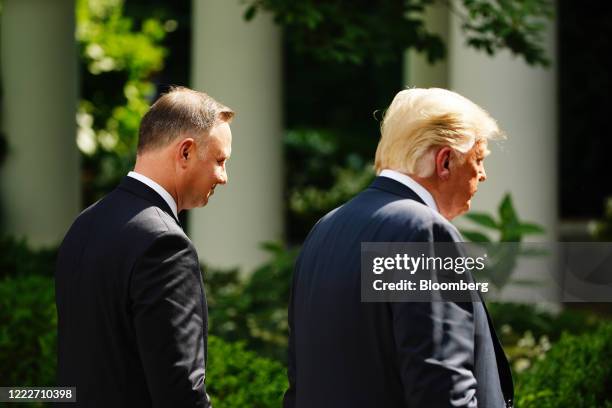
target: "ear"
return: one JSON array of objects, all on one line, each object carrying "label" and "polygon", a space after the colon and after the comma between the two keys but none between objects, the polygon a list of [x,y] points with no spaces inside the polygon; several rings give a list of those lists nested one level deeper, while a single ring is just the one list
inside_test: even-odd
[{"label": "ear", "polygon": [[177,154],[177,160],[181,167],[185,168],[190,160],[195,154],[195,142],[193,138],[185,138],[179,142],[176,150]]},{"label": "ear", "polygon": [[442,180],[447,180],[450,176],[450,163],[452,151],[453,149],[447,146],[442,148],[435,154],[436,173],[437,177]]}]

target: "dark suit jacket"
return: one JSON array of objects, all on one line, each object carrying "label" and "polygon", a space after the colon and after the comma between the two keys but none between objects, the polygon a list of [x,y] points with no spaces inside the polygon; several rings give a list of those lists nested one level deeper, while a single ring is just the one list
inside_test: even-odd
[{"label": "dark suit jacket", "polygon": [[403,184],[385,177],[378,177],[367,189],[343,206],[333,211],[320,220],[308,236],[296,264],[289,313],[290,332],[288,373],[290,385],[284,400],[285,408],[329,407],[334,408],[359,408],[506,407],[506,401],[513,399],[513,385],[509,366],[493,329],[484,303],[476,302],[453,303],[449,302],[363,303],[360,297],[360,242],[417,242],[458,241],[460,236],[456,229],[438,213],[427,207],[415,193]]},{"label": "dark suit jacket", "polygon": [[79,215],[64,239],[59,252],[56,276],[56,299],[58,314],[58,384],[65,386],[76,386],[77,403],[71,407],[173,407],[209,407],[205,388],[205,365],[207,354],[207,307],[197,254],[166,202],[151,188],[133,178],[125,177],[117,189]]}]

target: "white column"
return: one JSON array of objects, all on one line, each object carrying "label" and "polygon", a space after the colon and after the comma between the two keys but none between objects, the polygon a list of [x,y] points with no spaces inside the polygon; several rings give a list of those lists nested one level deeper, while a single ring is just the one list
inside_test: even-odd
[{"label": "white column", "polygon": [[229,183],[219,187],[207,207],[190,212],[190,234],[202,261],[213,266],[223,267],[240,266],[243,272],[249,272],[267,257],[258,246],[264,241],[280,239],[283,231],[282,178],[281,40],[280,31],[269,15],[258,14],[250,23],[243,20],[244,6],[239,0],[193,0],[193,47],[192,84],[195,89],[203,91],[235,110],[237,114],[231,126],[233,135],[232,156],[228,164]]},{"label": "white column", "polygon": [[555,240],[558,220],[557,208],[558,204],[557,190],[558,176],[557,162],[558,150],[557,119],[556,63],[555,26],[551,23],[546,31],[545,52],[552,61],[552,66],[548,68],[528,66],[522,58],[514,56],[508,51],[499,52],[494,58],[465,46],[465,37],[460,30],[460,22],[454,15],[451,19],[451,33],[449,47],[449,79],[451,89],[469,98],[490,112],[508,136],[507,141],[492,145],[492,153],[485,163],[488,179],[480,188],[472,207],[477,210],[495,211],[505,192],[511,192],[519,217],[544,225],[547,231],[546,239]]},{"label": "white column", "polygon": [[[447,58],[440,60],[433,64],[429,63],[425,54],[416,51],[412,49],[405,53],[404,60],[404,85],[410,87],[429,88],[431,87],[448,88],[448,67]],[[425,26],[429,32],[439,35],[443,42],[448,45],[449,33],[449,13],[448,6],[439,2],[436,2],[425,8],[424,19]]]},{"label": "white column", "polygon": [[3,113],[3,130],[8,140],[9,150],[6,163],[0,170],[3,232],[27,238],[31,244],[38,246],[58,243],[80,209],[79,157],[75,142],[75,116],[77,97],[77,57],[74,37],[75,23],[75,5],[73,0],[4,0],[2,9],[1,34],[2,97]]},{"label": "white column", "polygon": [[555,239],[558,219],[557,210],[557,113],[555,28],[553,23],[548,26],[545,44],[546,53],[554,63],[548,68],[528,66],[522,58],[514,56],[508,51],[503,51],[492,57],[467,46],[465,36],[460,30],[461,22],[446,6],[436,3],[426,9],[425,22],[428,29],[440,35],[447,44],[447,61],[429,65],[424,56],[412,51],[408,52],[405,63],[405,83],[410,86],[425,87],[447,87],[469,98],[490,112],[508,136],[507,142],[492,143],[492,154],[485,162],[488,179],[480,188],[473,202],[473,210],[495,212],[505,192],[511,192],[519,217],[542,224],[547,230],[547,239]]},{"label": "white column", "polygon": [[[410,86],[425,87],[446,87],[467,97],[489,111],[509,137],[505,142],[489,144],[492,153],[485,163],[488,180],[479,187],[478,193],[472,201],[472,210],[497,214],[498,206],[506,192],[511,193],[519,218],[543,225],[547,232],[544,237],[528,237],[528,240],[555,241],[557,236],[558,214],[557,184],[558,180],[557,159],[558,153],[555,26],[551,22],[546,32],[545,51],[553,63],[550,68],[528,66],[522,58],[514,56],[508,51],[503,51],[492,57],[467,46],[465,36],[460,30],[461,22],[446,7],[428,7],[425,20],[429,29],[440,34],[447,44],[448,56],[446,63],[439,63],[431,67],[422,56],[412,52],[407,53],[405,73],[405,83]],[[557,285],[549,271],[557,267],[556,259],[521,259],[512,278],[533,279],[542,281],[539,286],[523,286],[507,285],[501,295],[502,299],[535,302],[554,299]],[[460,216],[454,223],[467,229],[481,229]],[[554,310],[555,305],[547,304]]]},{"label": "white column", "polygon": [[[548,68],[528,66],[522,58],[514,56],[508,51],[503,51],[492,57],[467,47],[457,17],[453,15],[451,22],[449,65],[449,82],[452,89],[464,95],[488,110],[508,136],[506,142],[490,144],[492,153],[485,163],[488,180],[479,187],[479,191],[473,202],[473,209],[497,213],[498,204],[506,192],[511,193],[515,207],[520,218],[542,225],[547,230],[544,237],[527,237],[528,241],[539,240],[556,241],[558,221],[558,176],[557,161],[558,153],[555,28],[551,22],[546,32],[545,51],[552,60],[552,66]],[[539,280],[541,284],[533,286],[507,285],[501,294],[501,299],[528,302],[540,302],[556,298],[558,283],[551,271],[558,267],[556,259],[542,257],[537,259],[521,258],[513,275],[513,279]],[[548,307],[555,309],[554,303],[547,302]]]}]

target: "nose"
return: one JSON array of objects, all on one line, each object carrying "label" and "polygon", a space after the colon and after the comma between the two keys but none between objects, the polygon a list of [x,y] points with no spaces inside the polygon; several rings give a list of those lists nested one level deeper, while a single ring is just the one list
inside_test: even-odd
[{"label": "nose", "polygon": [[227,183],[228,181],[228,175],[226,169],[224,168],[219,178],[218,179],[218,184],[223,184],[223,185]]},{"label": "nose", "polygon": [[479,182],[483,182],[486,181],[487,178],[485,170],[483,165],[483,167],[481,169],[479,178]]}]

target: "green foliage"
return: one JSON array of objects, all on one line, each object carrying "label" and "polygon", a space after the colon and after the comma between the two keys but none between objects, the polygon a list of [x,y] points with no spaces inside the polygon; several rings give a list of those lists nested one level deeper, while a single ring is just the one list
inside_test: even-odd
[{"label": "green foliage", "polygon": [[[544,233],[543,227],[534,223],[522,222],[519,218],[514,206],[510,193],[506,193],[501,202],[498,209],[499,218],[497,219],[492,215],[480,212],[471,212],[465,215],[465,217],[480,226],[497,232],[499,236],[498,242],[521,242],[526,235],[535,235]],[[461,233],[472,242],[491,242],[489,236],[482,232],[478,231],[462,230]]]},{"label": "green foliage", "polygon": [[[598,326],[602,319],[596,315],[579,310],[565,309],[558,313],[554,313],[540,308],[536,305],[511,303],[490,303],[488,308],[497,332],[506,333],[509,331],[503,327],[508,325],[513,332],[520,333],[530,331],[536,336],[547,335],[553,340],[557,340],[565,332],[574,334],[578,334],[591,331]],[[504,334],[503,339],[507,339],[510,344],[514,338]]]},{"label": "green foliage", "polygon": [[247,20],[253,18],[259,9],[271,10],[276,21],[284,27],[288,41],[298,52],[312,54],[316,59],[359,64],[372,56],[379,64],[401,58],[401,51],[409,46],[425,52],[431,61],[444,57],[444,45],[439,37],[427,31],[422,20],[423,5],[431,1],[415,1],[402,3],[390,0],[380,0],[375,2],[360,0],[353,1],[343,7],[336,1],[327,1],[307,0],[290,2],[282,0],[249,0],[245,16]]},{"label": "green foliage", "polygon": [[463,18],[462,28],[468,36],[467,43],[477,49],[484,50],[491,56],[497,51],[505,48],[523,57],[528,64],[548,66],[550,62],[543,47],[546,24],[546,19],[553,18],[553,9],[552,2],[545,0],[524,0],[520,1],[510,0],[463,0],[463,4],[468,13]]},{"label": "green foliage", "polygon": [[532,367],[535,362],[543,358],[553,343],[557,342],[563,333],[580,334],[595,330],[603,320],[600,316],[578,310],[565,309],[558,313],[554,313],[539,308],[535,305],[508,303],[490,303],[488,307],[497,333],[515,373],[519,374]]},{"label": "green foliage", "polygon": [[82,85],[83,93],[77,115],[77,144],[84,156],[84,185],[86,204],[95,201],[117,184],[132,166],[137,143],[139,123],[155,93],[155,87],[151,81],[151,76],[162,69],[167,50],[161,45],[166,35],[163,22],[158,19],[146,18],[136,27],[135,21],[123,15],[123,0],[77,0],[77,25],[76,35],[81,59]]},{"label": "green foliage", "polygon": [[55,261],[57,253],[57,248],[51,248],[34,250],[29,247],[25,239],[18,240],[11,237],[0,238],[0,278],[8,276],[35,275],[34,274],[49,276],[54,275]]},{"label": "green foliage", "polygon": [[207,380],[207,391],[211,397],[213,406],[219,408],[242,408],[246,407],[261,408],[281,407],[283,394],[288,385],[285,369],[281,363],[264,358],[251,351],[246,350],[243,343],[228,343],[212,335],[208,341],[209,346]]},{"label": "green foliage", "polygon": [[[519,256],[539,256],[545,253],[523,249],[520,243],[526,235],[544,234],[544,228],[534,223],[524,222],[520,220],[512,202],[511,194],[507,193],[500,204],[498,210],[499,219],[487,213],[471,212],[465,215],[467,219],[488,230],[496,231],[498,236],[498,242],[493,242],[485,232],[469,230],[461,230],[462,235],[472,242],[481,243],[488,254],[486,279],[492,283],[494,287],[499,290],[508,284],[516,266]],[[530,281],[522,281],[520,283],[534,284]],[[509,242],[516,242],[516,245],[504,244]]]},{"label": "green foliage", "polygon": [[56,328],[57,320],[55,306],[53,278],[36,275],[25,275],[16,277],[6,277],[0,280],[0,367],[2,367],[2,386],[51,386],[55,384],[56,350]]},{"label": "green foliage", "polygon": [[[440,37],[428,31],[424,23],[424,9],[436,2],[432,0],[411,0],[407,1],[387,0],[370,1],[356,0],[349,4],[332,0],[309,0],[297,1],[273,0],[245,0],[247,6],[244,16],[247,20],[252,20],[261,9],[272,12],[276,22],[283,26],[289,43],[299,52],[311,55],[320,60],[361,64],[368,58],[380,63],[399,59],[405,49],[412,48],[424,53],[431,63],[445,57],[445,47]],[[546,19],[552,18],[552,6],[550,0],[524,0],[519,2],[507,0],[463,0],[455,12],[463,20],[462,29],[468,35],[468,45],[492,54],[505,48],[524,58],[528,64],[545,65],[549,64],[542,45]],[[453,7],[454,2],[447,2],[446,6]]]},{"label": "green foliage", "polygon": [[375,176],[372,164],[362,159],[362,155],[354,151],[354,140],[348,139],[343,134],[326,130],[298,129],[287,132],[284,142],[287,159],[287,172],[291,180],[291,186],[288,192],[290,237],[297,242],[301,242],[318,219],[331,210],[345,203],[369,185]]},{"label": "green foliage", "polygon": [[317,129],[295,129],[287,131],[283,140],[288,169],[292,175],[291,182],[292,186],[303,186],[313,182],[318,183],[325,182],[329,175],[329,171],[330,163],[334,162],[340,148],[337,134],[329,130]]},{"label": "green foliage", "polygon": [[362,168],[356,168],[351,166],[343,168],[339,167],[332,167],[332,174],[335,183],[329,188],[325,190],[315,186],[309,186],[302,189],[296,189],[291,192],[289,205],[291,210],[295,213],[301,215],[311,212],[322,215],[334,208],[344,203],[366,188],[373,181],[375,174],[371,162]]},{"label": "green foliage", "polygon": [[237,270],[225,271],[205,270],[204,280],[206,285],[209,308],[210,332],[229,341],[243,340],[250,350],[257,350],[261,355],[285,362],[287,355],[287,342],[288,334],[287,311],[292,272],[298,249],[290,249],[278,243],[266,243],[263,247],[270,255],[270,259],[245,279],[241,279]]},{"label": "green foliage", "polygon": [[[271,259],[242,281],[237,272],[208,271],[205,277],[209,299],[211,331],[207,379],[209,393],[216,407],[279,407],[287,383],[282,361],[286,354],[286,314],[291,274],[297,250],[290,250],[279,244],[268,244],[264,247],[270,254]],[[489,310],[518,377],[518,407],[555,407],[564,406],[591,407],[610,406],[611,366],[605,363],[612,357],[612,324],[585,312],[567,309],[555,315],[530,305],[504,304],[489,304]],[[13,267],[0,282],[0,363],[4,385],[53,385],[55,376],[56,326],[53,279],[35,272],[37,264],[44,268],[49,256],[34,251],[28,256],[29,249],[23,241],[5,240],[0,259],[3,265],[11,265],[7,260],[17,253],[22,260],[40,257],[37,262],[21,269]],[[236,344],[228,343],[228,339],[243,339]],[[274,360],[266,359],[263,354],[273,356]],[[566,333],[583,334],[577,338]]]},{"label": "green foliage", "polygon": [[612,360],[612,323],[602,324],[597,331],[579,336],[567,335],[562,336],[561,340],[548,352],[546,358],[540,361],[530,370],[520,377],[517,386],[517,392],[516,407],[521,408],[550,408],[565,407],[588,408],[612,407],[612,365],[608,363]]},{"label": "green foliage", "polygon": [[165,50],[157,45],[166,36],[162,23],[153,19],[145,19],[139,31],[133,31],[133,21],[123,15],[123,0],[78,0],[77,5],[77,39],[82,47],[82,59],[87,63],[89,72],[94,75],[114,71],[126,71],[128,78],[132,80],[139,80],[162,68]]},{"label": "green foliage", "polygon": [[[53,278],[37,275],[22,275],[0,279],[0,363],[3,386],[51,386],[55,384],[56,359],[56,332],[57,322]],[[207,377],[208,391],[214,402],[214,406],[223,408],[254,407],[269,408],[279,406],[283,392],[287,386],[285,370],[280,362],[274,361],[258,356],[255,352],[246,350],[243,343],[231,344],[213,336],[209,340]],[[41,403],[29,405],[39,407]]]},{"label": "green foliage", "polygon": [[597,241],[606,242],[612,241],[612,197],[607,197],[606,204],[603,218],[595,223],[592,234],[594,239]]}]

